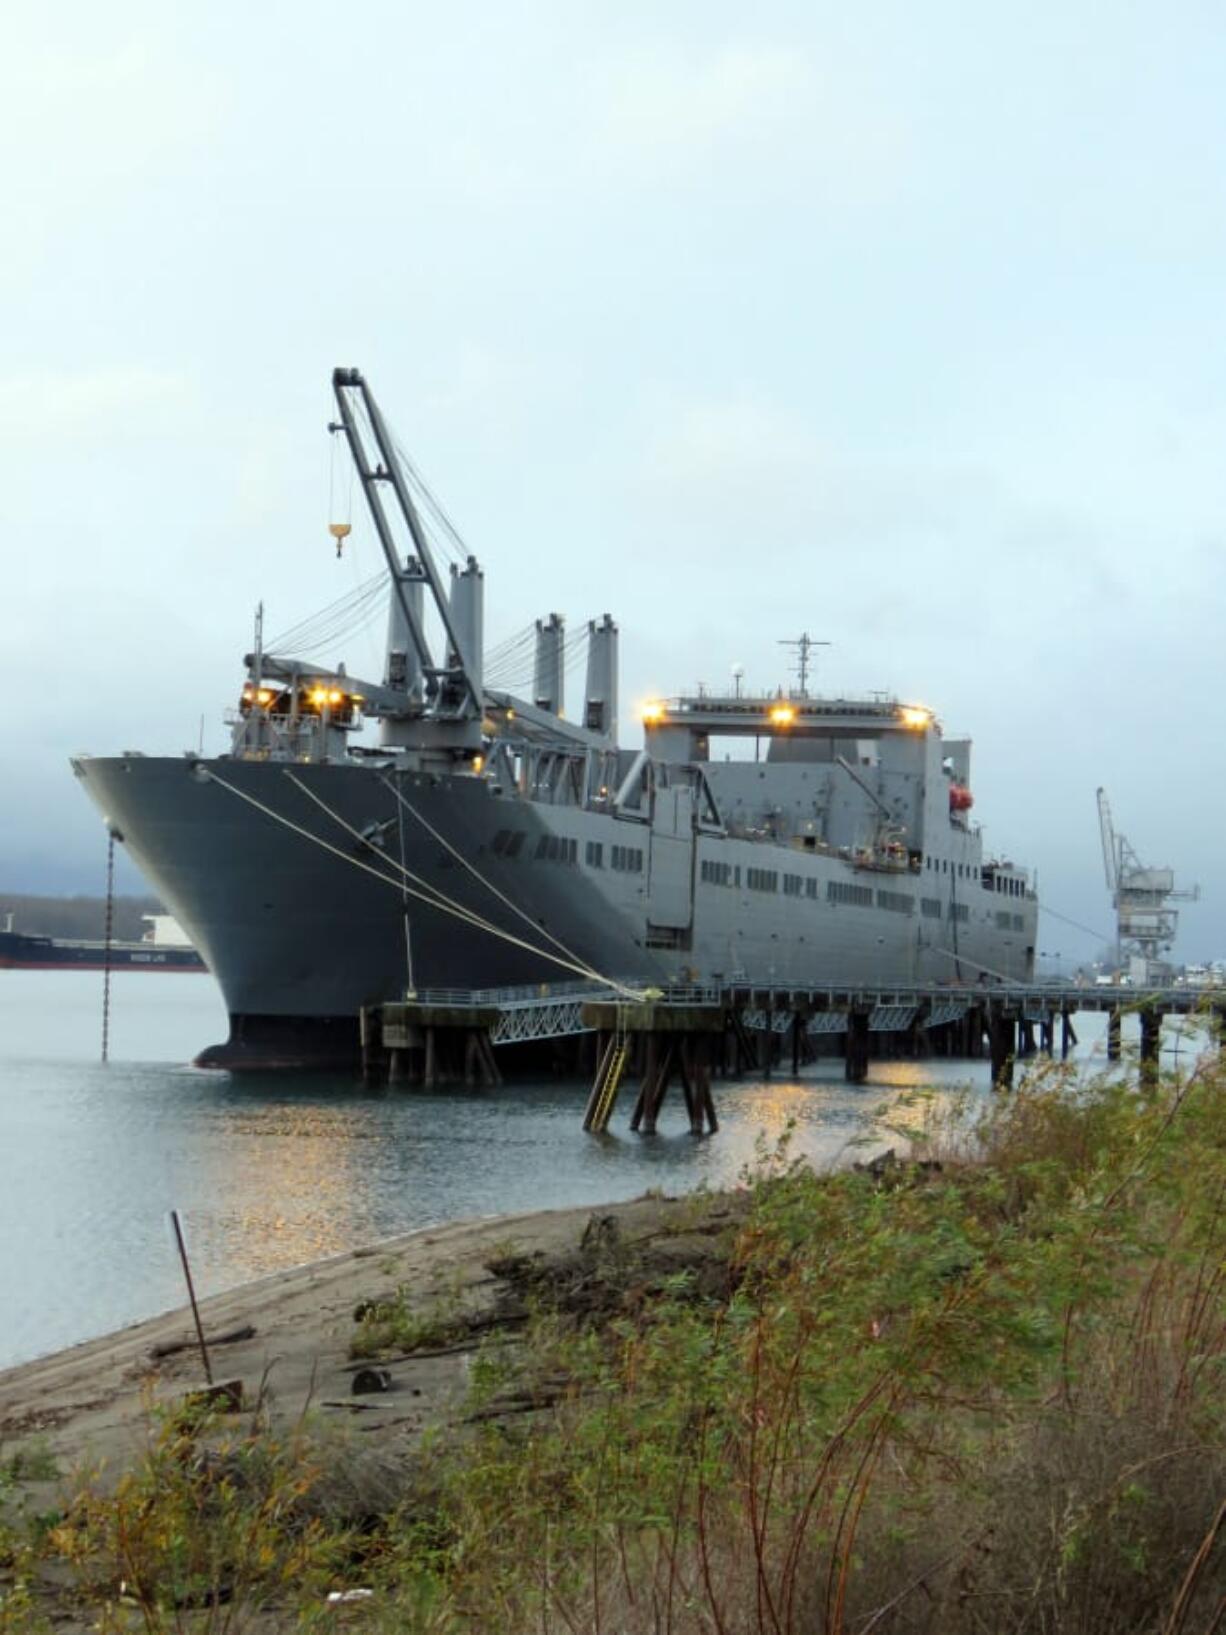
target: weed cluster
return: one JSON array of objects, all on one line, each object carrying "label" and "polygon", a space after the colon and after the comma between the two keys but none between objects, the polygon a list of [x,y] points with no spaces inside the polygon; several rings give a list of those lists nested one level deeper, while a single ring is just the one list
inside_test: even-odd
[{"label": "weed cluster", "polygon": [[[282,1442],[262,1430],[228,1440],[200,1427],[161,1426],[142,1465],[109,1490],[87,1483],[61,1522],[22,1548],[25,1585],[35,1562],[70,1563],[75,1591],[96,1611],[129,1600],[149,1630],[309,1620],[325,1589],[361,1584],[372,1597],[345,1609],[350,1625],[435,1635],[492,1630],[638,1635],[868,1635],[872,1632],[1192,1635],[1214,1629],[1226,1587],[1223,1338],[1226,1333],[1226,1067],[1219,1060],[1158,1084],[1080,1083],[1056,1069],[1040,1070],[946,1148],[934,1140],[919,1162],[820,1176],[776,1153],[725,1225],[717,1278],[706,1261],[653,1262],[651,1274],[599,1243],[559,1281],[537,1266],[517,1346],[488,1342],[473,1359],[471,1397],[460,1419],[382,1485],[374,1513],[336,1512],[321,1502],[319,1450],[306,1429]],[[447,1301],[415,1318],[407,1297],[363,1322],[359,1346],[422,1344],[457,1321]],[[613,1298],[590,1295],[596,1276],[617,1280]]]}]

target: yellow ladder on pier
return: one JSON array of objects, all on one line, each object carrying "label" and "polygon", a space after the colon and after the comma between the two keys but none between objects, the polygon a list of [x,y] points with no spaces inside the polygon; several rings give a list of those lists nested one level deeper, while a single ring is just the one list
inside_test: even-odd
[{"label": "yellow ladder on pier", "polygon": [[608,1050],[598,1069],[584,1122],[584,1129],[594,1133],[604,1133],[611,1117],[628,1057],[628,1043],[624,1034],[620,1031],[613,1036]]}]

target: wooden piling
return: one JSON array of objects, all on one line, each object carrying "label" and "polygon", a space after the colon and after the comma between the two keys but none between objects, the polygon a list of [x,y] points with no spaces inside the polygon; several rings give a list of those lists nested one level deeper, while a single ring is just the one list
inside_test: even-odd
[{"label": "wooden piling", "polygon": [[1140,1011],[1140,1071],[1142,1082],[1152,1084],[1156,1082],[1159,1074],[1162,1017],[1160,1012],[1149,1006]]},{"label": "wooden piling", "polygon": [[992,1082],[994,1087],[1007,1090],[1012,1087],[1016,1050],[1016,1020],[1013,1014],[993,1010],[989,1015],[988,1026]]},{"label": "wooden piling", "polygon": [[602,1083],[615,1059],[613,1036],[632,1062],[630,1044],[636,1041],[641,1045],[642,1072],[630,1123],[631,1131],[647,1135],[656,1133],[660,1113],[674,1076],[680,1079],[690,1130],[696,1134],[719,1129],[711,1089],[711,1059],[723,1049],[731,1033],[723,1006],[658,1003],[616,1004],[593,1002],[582,1005],[583,1024],[609,1035],[610,1043],[602,1054],[585,1116],[585,1129],[602,1130],[612,1109],[601,1102]]},{"label": "wooden piling", "polygon": [[847,1029],[845,1037],[845,1076],[848,1082],[861,1083],[867,1078],[869,1062],[869,1051],[870,1013],[867,1009],[856,1007],[849,1010],[847,1016]]}]

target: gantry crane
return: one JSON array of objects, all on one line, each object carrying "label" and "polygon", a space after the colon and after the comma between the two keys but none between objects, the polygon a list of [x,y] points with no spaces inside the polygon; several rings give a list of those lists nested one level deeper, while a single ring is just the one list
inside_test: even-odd
[{"label": "gantry crane", "polygon": [[1100,786],[1097,795],[1106,881],[1116,913],[1117,960],[1122,972],[1127,961],[1132,979],[1144,983],[1167,976],[1161,956],[1170,950],[1176,935],[1179,912],[1169,906],[1172,901],[1196,901],[1199,888],[1176,890],[1172,869],[1143,866],[1125,835],[1116,833],[1106,792]]}]

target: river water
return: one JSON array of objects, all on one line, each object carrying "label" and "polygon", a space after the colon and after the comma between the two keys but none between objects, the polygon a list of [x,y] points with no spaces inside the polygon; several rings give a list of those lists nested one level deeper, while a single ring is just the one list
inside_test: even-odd
[{"label": "river water", "polygon": [[[518,1084],[493,1092],[366,1091],[356,1082],[305,1075],[233,1078],[185,1066],[196,1049],[226,1036],[225,1010],[211,977],[130,971],[112,976],[111,1064],[99,1064],[102,977],[93,973],[4,971],[0,980],[0,1368],[183,1304],[181,1275],[165,1220],[171,1206],[184,1212],[198,1290],[211,1294],[258,1276],[442,1220],[630,1198],[652,1187],[672,1192],[735,1183],[762,1138],[771,1146],[794,1120],[793,1149],[825,1164],[896,1141],[892,1126],[921,1120],[927,1107],[988,1090],[984,1063],[873,1063],[868,1084],[848,1087],[838,1061],[824,1061],[799,1078],[713,1086],[722,1129],[709,1139],[689,1136],[679,1093],[665,1102],[659,1135],[643,1139],[627,1132],[631,1095],[624,1090],[609,1136],[597,1140],[580,1130],[586,1087],[578,1082]],[[1101,1061],[1102,1017],[1082,1016],[1080,1056]]]}]

